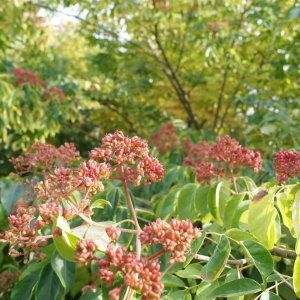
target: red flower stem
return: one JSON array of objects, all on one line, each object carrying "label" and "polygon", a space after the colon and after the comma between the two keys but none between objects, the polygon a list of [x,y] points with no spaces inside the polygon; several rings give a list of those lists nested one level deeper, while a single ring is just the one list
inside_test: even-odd
[{"label": "red flower stem", "polygon": [[124,169],[122,165],[120,168],[120,172],[122,184],[124,189],[127,200],[135,225],[137,233],[136,236],[136,255],[137,259],[140,259],[141,255],[141,243],[139,235],[140,235],[141,230],[134,207],[132,201],[129,191],[126,179],[124,175]]},{"label": "red flower stem", "polygon": [[149,261],[153,260],[162,255],[167,252],[166,251],[165,249],[164,249],[162,249],[160,250],[147,258],[148,262]]},{"label": "red flower stem", "polygon": [[237,180],[237,178],[238,177],[234,176],[233,171],[234,170],[230,169],[230,172],[234,188],[236,194],[237,193],[238,193],[237,181],[236,183]]}]

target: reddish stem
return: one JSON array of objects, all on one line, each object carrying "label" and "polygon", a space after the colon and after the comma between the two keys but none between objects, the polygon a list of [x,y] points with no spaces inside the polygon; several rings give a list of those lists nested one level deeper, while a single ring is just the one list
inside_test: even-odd
[{"label": "reddish stem", "polygon": [[122,165],[120,168],[120,172],[122,184],[125,192],[126,197],[135,225],[137,231],[136,238],[136,255],[137,259],[140,259],[141,255],[141,249],[140,232],[142,231],[138,222],[137,216],[132,201],[129,191],[126,179],[124,175],[124,168]]},{"label": "reddish stem", "polygon": [[165,249],[164,249],[162,249],[160,250],[147,258],[148,262],[149,261],[153,260],[162,255],[167,252],[166,251]]}]

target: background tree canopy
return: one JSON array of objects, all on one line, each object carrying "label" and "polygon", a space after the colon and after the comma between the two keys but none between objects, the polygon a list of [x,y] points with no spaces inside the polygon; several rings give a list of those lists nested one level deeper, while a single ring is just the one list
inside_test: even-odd
[{"label": "background tree canopy", "polygon": [[[122,127],[127,133],[138,133],[145,136],[166,119],[181,119],[190,127],[207,136],[228,133],[257,148],[277,148],[299,147],[299,75],[300,7],[298,1],[249,1],[245,0],[223,1],[162,0],[144,1],[8,1],[2,1],[0,8],[1,109],[1,148],[7,152],[3,159],[10,153],[25,150],[34,140],[48,140],[57,143],[67,139],[76,142],[83,150],[91,147],[99,135]],[[42,103],[40,97],[43,92],[31,87],[15,86],[12,74],[13,68],[21,68],[33,72],[51,87],[56,86],[63,90],[66,99],[62,104]],[[262,136],[265,144],[259,143]]]},{"label": "background tree canopy", "polygon": [[296,0],[35,0],[1,0],[0,5],[0,298],[13,300],[112,299],[212,300],[216,299],[241,300],[295,300],[300,298],[300,16],[300,2]]}]

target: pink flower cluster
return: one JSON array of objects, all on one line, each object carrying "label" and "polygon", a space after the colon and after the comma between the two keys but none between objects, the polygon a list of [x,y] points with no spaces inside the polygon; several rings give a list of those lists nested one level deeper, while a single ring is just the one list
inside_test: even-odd
[{"label": "pink flower cluster", "polygon": [[219,178],[226,177],[226,171],[229,171],[231,175],[240,171],[246,167],[250,167],[254,172],[258,172],[262,167],[262,160],[259,152],[255,152],[247,148],[240,145],[239,142],[225,134],[225,136],[217,139],[215,144],[211,145],[204,141],[201,141],[194,145],[189,140],[185,141],[187,152],[187,156],[184,161],[183,165],[187,166],[196,172],[198,181],[201,182],[205,182],[209,183],[211,178]]},{"label": "pink flower cluster", "polygon": [[16,84],[17,86],[21,86],[27,84],[29,84],[35,87],[42,86],[40,87],[46,88],[47,85],[45,81],[44,81],[40,78],[34,73],[30,71],[23,69],[19,68],[15,68],[13,71],[13,73],[16,79]]},{"label": "pink flower cluster", "polygon": [[36,240],[38,234],[38,230],[47,224],[42,221],[36,220],[34,214],[36,212],[36,208],[32,206],[27,207],[29,208],[20,207],[15,210],[8,218],[9,224],[9,229],[0,235],[2,241],[9,243],[10,247],[10,255],[15,256],[19,256],[23,254],[25,257],[25,261],[27,260],[30,253],[33,252],[35,253],[35,258],[43,257],[43,254],[38,252],[39,248],[43,247],[47,244],[46,240],[42,239]]},{"label": "pink flower cluster", "polygon": [[37,196],[40,200],[45,200],[52,199],[58,201],[69,197],[72,192],[76,190],[82,190],[86,195],[84,203],[81,203],[81,208],[85,208],[90,203],[86,196],[93,195],[98,191],[102,191],[104,188],[103,183],[99,180],[108,179],[110,175],[110,166],[105,163],[99,163],[93,160],[89,160],[88,162],[84,162],[79,165],[77,169],[71,168],[66,168],[62,166],[59,166],[54,169],[53,173],[45,176],[45,180],[38,183],[34,186],[34,190]]},{"label": "pink flower cluster", "polygon": [[146,258],[137,259],[135,253],[126,253],[126,250],[124,246],[119,247],[115,250],[109,245],[105,254],[107,259],[98,259],[98,263],[99,269],[98,274],[106,286],[112,286],[114,283],[116,273],[120,272],[123,274],[124,282],[123,286],[114,289],[110,291],[109,296],[110,300],[118,300],[123,287],[127,286],[142,293],[141,299],[146,300],[154,299],[159,299],[164,287],[160,280],[161,275],[160,270],[160,265],[157,260],[149,262]]},{"label": "pink flower cluster", "polygon": [[[136,136],[131,138],[126,136],[120,131],[118,131],[113,134],[106,135],[102,140],[101,146],[92,150],[90,153],[90,158],[96,160],[104,161],[110,165],[110,169],[119,172],[120,179],[127,179],[136,186],[140,185],[143,177],[145,184],[148,184],[162,180],[165,171],[164,171],[163,167],[159,162],[157,158],[149,156],[149,149],[146,141]],[[123,167],[123,171],[121,171]]]},{"label": "pink flower cluster", "polygon": [[149,225],[144,227],[143,231],[140,236],[142,243],[148,245],[157,244],[161,244],[165,250],[170,252],[171,256],[170,263],[181,262],[185,262],[185,253],[189,250],[192,240],[198,238],[200,235],[200,230],[192,225],[191,220],[184,220],[180,221],[174,218],[170,223],[170,224],[160,219],[158,219]]},{"label": "pink flower cluster", "polygon": [[192,167],[204,161],[204,160],[209,158],[209,154],[210,146],[206,141],[200,141],[196,144],[193,144],[191,140],[187,137],[184,141],[184,149],[187,154],[187,155],[183,163],[184,166]]},{"label": "pink flower cluster", "polygon": [[76,250],[74,257],[75,261],[76,261],[84,265],[87,265],[91,263],[91,261],[95,259],[94,251],[95,252],[97,248],[97,245],[91,240],[85,239],[81,239],[77,241]]},{"label": "pink flower cluster", "polygon": [[208,162],[199,162],[195,168],[194,166],[194,170],[196,173],[197,178],[198,182],[204,182],[209,183],[212,178],[220,178],[224,177],[226,172],[224,168],[218,167],[213,164],[214,163]]},{"label": "pink flower cluster", "polygon": [[150,136],[150,138],[153,144],[162,155],[176,148],[179,144],[179,138],[176,132],[176,130],[175,126],[171,123],[166,123],[165,125],[161,127],[162,128],[155,132]]},{"label": "pink flower cluster", "polygon": [[70,143],[66,143],[58,148],[50,144],[46,144],[39,142],[35,142],[27,151],[24,156],[20,156],[15,158],[11,158],[10,162],[14,165],[15,171],[18,175],[22,175],[31,172],[40,172],[49,171],[53,169],[56,165],[63,165],[70,164],[75,161],[80,159],[80,154],[76,149],[74,144]]},{"label": "pink flower cluster", "polygon": [[259,152],[255,152],[247,148],[240,145],[239,142],[232,138],[226,135],[221,138],[217,138],[216,143],[210,147],[209,155],[211,158],[224,163],[228,166],[229,169],[233,171],[234,169],[242,167],[248,167],[252,168],[254,172],[258,172],[262,166],[262,161],[261,156]]},{"label": "pink flower cluster", "polygon": [[279,182],[283,182],[287,180],[289,178],[293,178],[300,174],[300,152],[290,151],[280,151],[276,153],[274,161],[274,170],[277,175],[278,173],[278,180]]},{"label": "pink flower cluster", "polygon": [[121,232],[122,231],[118,228],[114,227],[108,227],[105,229],[106,233],[110,239],[111,242],[114,242],[118,240],[120,236]]}]

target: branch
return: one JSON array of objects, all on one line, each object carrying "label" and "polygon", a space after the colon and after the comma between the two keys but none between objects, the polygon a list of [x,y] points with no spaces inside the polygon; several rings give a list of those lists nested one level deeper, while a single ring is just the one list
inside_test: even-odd
[{"label": "branch", "polygon": [[223,79],[221,87],[219,94],[217,103],[217,107],[214,119],[213,126],[213,131],[215,131],[219,117],[221,107],[224,93],[225,88],[227,80],[228,74],[228,67],[226,67],[223,77]]},{"label": "branch", "polygon": [[[214,120],[213,125],[213,131],[215,131],[217,127],[219,117],[222,104],[223,100],[224,92],[226,86],[228,75],[228,66],[227,64],[224,72],[223,79],[220,90],[218,98],[216,111]],[[243,22],[244,16],[251,6],[251,2],[247,7],[245,5],[245,7],[241,13],[239,18],[237,27],[236,32],[237,34],[240,30]],[[230,48],[234,48],[236,41],[236,40],[234,37],[230,44]],[[227,57],[225,60],[225,63],[227,63]]]},{"label": "branch", "polygon": [[[240,266],[242,266],[250,262],[250,260],[246,259],[242,259],[234,260],[228,259],[227,262],[227,264],[235,265]],[[195,259],[202,261],[208,262],[211,258],[211,257],[203,255],[197,254],[195,254],[194,256],[194,260]]]},{"label": "branch", "polygon": [[127,117],[127,115],[119,111],[118,109],[106,102],[101,102],[101,104],[105,106],[112,111],[121,117],[130,127],[130,131],[134,133],[137,133],[137,131],[134,127],[134,123]]},{"label": "branch", "polygon": [[[283,258],[296,259],[297,257],[296,251],[275,247],[271,252],[273,255],[278,256]],[[251,263],[250,259],[245,258],[243,259],[238,259],[230,260],[232,259],[227,260],[227,264],[233,265],[237,265],[241,266],[246,264]],[[195,254],[193,258],[197,260],[208,262],[211,258],[211,257],[199,254]]]},{"label": "branch", "polygon": [[107,28],[104,26],[97,23],[97,24],[92,23],[81,17],[77,15],[70,14],[66,12],[50,7],[44,4],[34,3],[30,1],[24,4],[29,4],[36,7],[42,8],[49,11],[71,17],[79,21],[88,25],[93,26],[100,29],[105,33],[113,37],[122,42],[127,43],[137,48],[143,52],[143,53],[152,58],[157,62],[163,65],[164,65],[164,62],[160,60],[157,56],[150,52],[146,49],[139,43],[126,38],[121,36],[117,33],[112,30]]},{"label": "branch", "polygon": [[155,23],[154,31],[154,35],[156,43],[162,55],[164,63],[166,67],[164,71],[164,72],[168,78],[176,92],[177,95],[180,101],[189,117],[189,121],[196,129],[200,129],[200,127],[192,110],[191,105],[188,99],[187,98],[187,94],[184,89],[169,60],[166,54],[164,47],[163,47],[159,37],[158,29],[158,25],[156,24]]},{"label": "branch", "polygon": [[275,248],[270,252],[275,256],[278,256],[284,258],[293,259],[294,261],[297,257],[297,255],[295,251],[282,248],[277,247],[273,247]]}]

